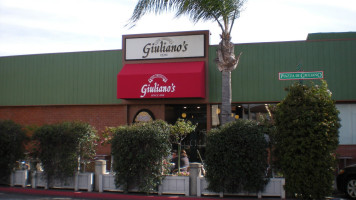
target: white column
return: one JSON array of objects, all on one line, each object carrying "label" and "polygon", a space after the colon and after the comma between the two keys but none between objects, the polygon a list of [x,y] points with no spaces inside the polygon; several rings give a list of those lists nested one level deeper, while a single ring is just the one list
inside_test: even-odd
[{"label": "white column", "polygon": [[100,175],[102,175],[106,173],[106,161],[104,160],[96,160],[95,163],[95,191],[99,191],[99,187]]},{"label": "white column", "polygon": [[197,196],[197,177],[200,177],[201,175],[201,164],[199,163],[190,163],[189,175],[190,183],[189,182],[190,188],[190,195],[193,196]]}]

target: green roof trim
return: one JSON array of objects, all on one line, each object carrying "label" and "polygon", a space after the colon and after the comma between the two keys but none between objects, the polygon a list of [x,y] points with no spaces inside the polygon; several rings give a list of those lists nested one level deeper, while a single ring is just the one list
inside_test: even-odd
[{"label": "green roof trim", "polygon": [[339,32],[337,33],[331,32],[329,33],[309,33],[307,39],[308,41],[313,40],[334,40],[351,39],[356,39],[356,32]]}]

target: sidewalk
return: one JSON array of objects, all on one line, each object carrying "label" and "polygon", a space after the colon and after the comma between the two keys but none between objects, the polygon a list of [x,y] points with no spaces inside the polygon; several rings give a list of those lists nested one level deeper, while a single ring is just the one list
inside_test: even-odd
[{"label": "sidewalk", "polygon": [[[216,197],[190,197],[175,195],[163,195],[159,196],[154,194],[147,195],[131,193],[133,194],[126,194],[115,192],[105,192],[101,193],[97,192],[89,192],[81,191],[77,192],[70,190],[43,189],[24,188],[20,187],[12,187],[0,186],[0,192],[10,193],[25,194],[34,195],[57,196],[75,198],[102,199],[100,200],[109,199],[116,199],[127,200],[131,199],[138,200],[192,200],[216,200],[222,198]],[[232,198],[228,197],[223,199],[229,200],[234,199],[243,200],[243,198]],[[250,200],[250,198],[244,198]],[[273,198],[267,198],[271,200]],[[251,198],[254,199],[258,198]]]}]

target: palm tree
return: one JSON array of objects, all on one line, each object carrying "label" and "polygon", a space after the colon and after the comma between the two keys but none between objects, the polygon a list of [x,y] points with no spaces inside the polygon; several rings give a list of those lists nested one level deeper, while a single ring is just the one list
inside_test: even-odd
[{"label": "palm tree", "polygon": [[158,14],[168,10],[172,10],[176,11],[176,17],[187,14],[194,23],[205,20],[212,20],[217,22],[222,31],[221,37],[221,41],[217,50],[217,57],[216,61],[218,69],[222,72],[222,96],[221,119],[221,125],[233,120],[231,116],[231,73],[237,66],[241,53],[236,57],[234,53],[234,46],[231,41],[231,33],[234,22],[239,16],[243,5],[246,0],[139,0],[129,21],[129,25],[134,26],[137,21],[144,15],[149,12],[153,12]]}]

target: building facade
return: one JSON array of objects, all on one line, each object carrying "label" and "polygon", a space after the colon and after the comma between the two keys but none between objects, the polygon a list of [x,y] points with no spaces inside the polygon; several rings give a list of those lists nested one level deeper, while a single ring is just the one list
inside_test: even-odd
[{"label": "building facade", "polygon": [[[173,124],[178,118],[188,119],[198,124],[198,130],[187,138],[184,144],[190,151],[194,162],[196,149],[204,151],[206,131],[219,125],[219,107],[221,103],[221,74],[215,64],[217,46],[209,45],[209,31],[204,31],[190,32],[133,35],[123,36],[123,50],[116,50],[46,54],[0,57],[0,119],[10,119],[23,125],[39,125],[64,121],[78,120],[90,123],[100,132],[109,127],[156,119],[162,119]],[[356,163],[356,78],[356,32],[347,33],[325,33],[309,34],[305,41],[276,42],[241,44],[235,44],[235,54],[243,52],[237,69],[232,72],[232,115],[236,118],[255,119],[268,114],[268,104],[275,104],[281,101],[286,95],[284,88],[292,84],[295,80],[280,80],[279,72],[314,71],[322,72],[340,112],[341,123],[340,134],[340,144],[337,152],[341,165]],[[98,148],[98,156],[110,156],[110,146]]]}]

